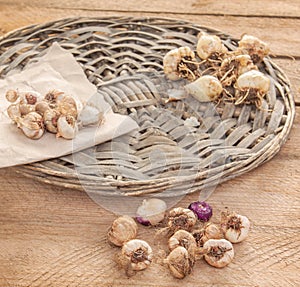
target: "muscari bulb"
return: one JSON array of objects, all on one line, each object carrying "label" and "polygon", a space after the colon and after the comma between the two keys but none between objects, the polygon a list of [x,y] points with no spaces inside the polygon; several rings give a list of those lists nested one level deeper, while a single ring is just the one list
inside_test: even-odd
[{"label": "muscari bulb", "polygon": [[197,201],[191,203],[188,208],[192,210],[197,216],[200,221],[205,221],[203,222],[209,221],[209,220],[212,216],[213,213],[212,208],[209,204],[203,201]]},{"label": "muscari bulb", "polygon": [[147,226],[150,225],[156,225],[162,221],[164,219],[167,208],[165,201],[155,198],[151,198],[149,199],[145,199],[141,202],[143,203],[138,207],[136,217],[137,221],[142,224]]}]

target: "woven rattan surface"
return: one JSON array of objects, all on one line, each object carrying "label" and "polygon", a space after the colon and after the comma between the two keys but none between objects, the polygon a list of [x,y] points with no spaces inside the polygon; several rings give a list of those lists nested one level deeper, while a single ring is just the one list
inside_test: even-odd
[{"label": "woven rattan surface", "polygon": [[[48,183],[108,195],[136,195],[155,194],[163,197],[183,195],[198,190],[206,192],[219,183],[251,170],[270,159],[276,154],[287,138],[293,122],[295,110],[289,82],[283,72],[267,57],[259,68],[271,78],[271,88],[260,109],[252,105],[236,105],[230,102],[210,103],[200,103],[190,97],[177,101],[167,101],[169,93],[180,89],[181,81],[171,82],[166,80],[163,73],[162,60],[167,51],[182,46],[189,46],[195,51],[198,33],[202,31],[220,36],[229,50],[234,50],[237,45],[237,40],[219,31],[182,21],[157,18],[111,18],[72,18],[23,28],[9,33],[0,40],[0,75],[3,79],[10,70],[23,68],[29,60],[40,55],[55,41],[74,55],[83,68],[88,78],[97,88],[116,113],[126,114],[135,119],[139,126],[139,130],[129,135],[123,136],[72,155],[22,166],[17,169],[27,176]],[[190,122],[192,117],[198,119],[191,126]]]}]

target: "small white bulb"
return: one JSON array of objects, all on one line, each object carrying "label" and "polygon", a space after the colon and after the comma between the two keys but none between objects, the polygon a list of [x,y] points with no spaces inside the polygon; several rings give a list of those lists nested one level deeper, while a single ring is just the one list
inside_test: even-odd
[{"label": "small white bulb", "polygon": [[237,80],[237,89],[242,90],[250,88],[256,89],[265,94],[269,91],[270,87],[270,79],[267,77],[261,72],[257,70],[251,70],[247,72],[240,75]]},{"label": "small white bulb", "polygon": [[78,131],[78,126],[75,118],[71,116],[63,116],[65,115],[58,117],[57,126],[57,131],[58,129],[57,137],[61,136],[62,137],[66,139],[74,139]]},{"label": "small white bulb", "polygon": [[208,59],[210,56],[217,53],[218,54],[226,53],[228,51],[226,47],[223,44],[221,40],[218,36],[214,35],[210,35],[206,33],[200,33],[199,36],[200,36],[197,43],[197,53],[200,58],[204,60]]},{"label": "small white bulb", "polygon": [[186,91],[199,101],[202,102],[214,101],[215,100],[219,97],[223,90],[222,84],[221,83],[216,77],[209,75],[204,75],[196,80],[196,81],[190,83],[185,86]]},{"label": "small white bulb", "polygon": [[163,200],[155,198],[149,198],[151,199],[147,199],[143,200],[142,204],[138,207],[137,212],[137,221],[145,225],[155,225],[162,221],[164,219],[166,210],[167,210],[167,206],[165,202]]}]

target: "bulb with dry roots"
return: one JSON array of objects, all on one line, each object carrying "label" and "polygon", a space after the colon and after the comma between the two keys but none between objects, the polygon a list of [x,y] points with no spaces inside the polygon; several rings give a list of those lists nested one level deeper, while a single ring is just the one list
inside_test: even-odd
[{"label": "bulb with dry roots", "polygon": [[146,241],[138,239],[132,239],[132,240],[125,242],[122,248],[121,253],[118,259],[120,264],[125,271],[127,276],[132,276],[138,271],[144,270],[144,269],[148,268],[151,263],[153,258],[153,254],[152,249]]},{"label": "bulb with dry roots", "polygon": [[232,54],[231,56],[225,57],[221,64],[220,68],[217,73],[219,79],[223,86],[230,86],[234,83],[235,83],[238,77],[242,74],[251,70],[256,70],[258,69],[256,65],[252,62],[251,58],[249,55],[245,54],[240,55]]},{"label": "bulb with dry roots", "polygon": [[246,104],[255,104],[256,107],[259,108],[261,107],[264,96],[269,92],[270,88],[270,79],[261,72],[257,70],[252,70],[244,73],[239,76],[235,85],[236,89],[235,98],[235,104],[237,105],[245,103]]},{"label": "bulb with dry roots", "polygon": [[180,207],[175,207],[177,208],[174,208],[169,211],[168,220],[168,227],[171,232],[175,232],[180,229],[182,229],[188,231],[192,230],[197,221],[197,219],[194,213],[194,212],[189,209],[184,208]]},{"label": "bulb with dry roots", "polygon": [[223,234],[221,228],[215,224],[211,223],[207,223],[200,229],[193,230],[192,234],[195,239],[197,246],[197,247],[202,248],[205,242],[209,240],[210,239],[219,239],[223,238]]},{"label": "bulb with dry roots", "polygon": [[204,258],[207,263],[212,266],[219,268],[225,267],[226,266],[233,260],[234,256],[234,250],[232,245],[228,240],[224,239],[210,239],[204,243],[203,249],[205,250]]},{"label": "bulb with dry roots", "polygon": [[268,45],[264,42],[258,38],[251,35],[244,34],[238,44],[237,52],[245,53],[249,54],[254,64],[255,63],[256,64],[261,62],[265,56],[269,55],[270,51],[270,49]]},{"label": "bulb with dry roots", "polygon": [[163,64],[164,72],[167,78],[171,80],[178,80],[182,78],[185,78],[191,81],[195,80],[199,76],[198,65],[196,61],[194,52],[190,48],[186,46],[187,47],[182,47],[171,50],[167,52],[163,59]]},{"label": "bulb with dry roots", "polygon": [[54,108],[56,105],[58,100],[62,97],[63,97],[64,93],[64,92],[60,90],[55,90],[55,89],[50,91],[44,96],[44,100],[51,104]]},{"label": "bulb with dry roots", "polygon": [[138,227],[136,223],[130,216],[124,215],[125,216],[121,216],[114,220],[109,230],[107,235],[108,241],[112,244],[117,246],[121,246],[126,242],[130,240],[135,238],[137,234]]},{"label": "bulb with dry roots", "polygon": [[200,32],[198,37],[197,48],[197,53],[200,58],[204,60],[209,59],[207,58],[217,59],[220,57],[219,56],[224,54],[228,51],[226,47],[224,45],[219,37],[215,35],[210,35],[204,32]]},{"label": "bulb with dry roots", "polygon": [[240,215],[233,212],[227,212],[222,212],[221,215],[221,227],[223,231],[224,235],[224,237],[228,240],[233,243],[237,243],[242,241],[246,239],[249,233],[250,227],[250,223],[249,219],[245,216]]}]

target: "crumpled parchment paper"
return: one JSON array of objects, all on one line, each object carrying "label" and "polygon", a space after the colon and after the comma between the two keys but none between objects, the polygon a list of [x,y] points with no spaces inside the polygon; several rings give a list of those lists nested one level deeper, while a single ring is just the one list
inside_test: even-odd
[{"label": "crumpled parchment paper", "polygon": [[[112,139],[137,129],[137,123],[129,117],[113,113],[109,106],[98,92],[96,86],[90,83],[85,75],[83,70],[71,53],[64,49],[57,43],[53,43],[45,55],[31,62],[21,71],[14,71],[9,73],[5,79],[0,80],[0,167],[5,167],[35,162],[58,157],[76,152]],[[17,127],[6,114],[6,110],[10,103],[5,99],[5,94],[8,89],[17,89],[20,91],[37,91],[43,95],[49,91],[54,89],[58,89],[73,96],[82,103],[89,101],[97,102],[102,107],[104,114],[104,123],[98,127],[94,126],[85,127],[81,129],[74,140],[68,140],[61,138],[56,138],[54,134],[46,132],[40,140],[33,140],[26,137]]]}]

